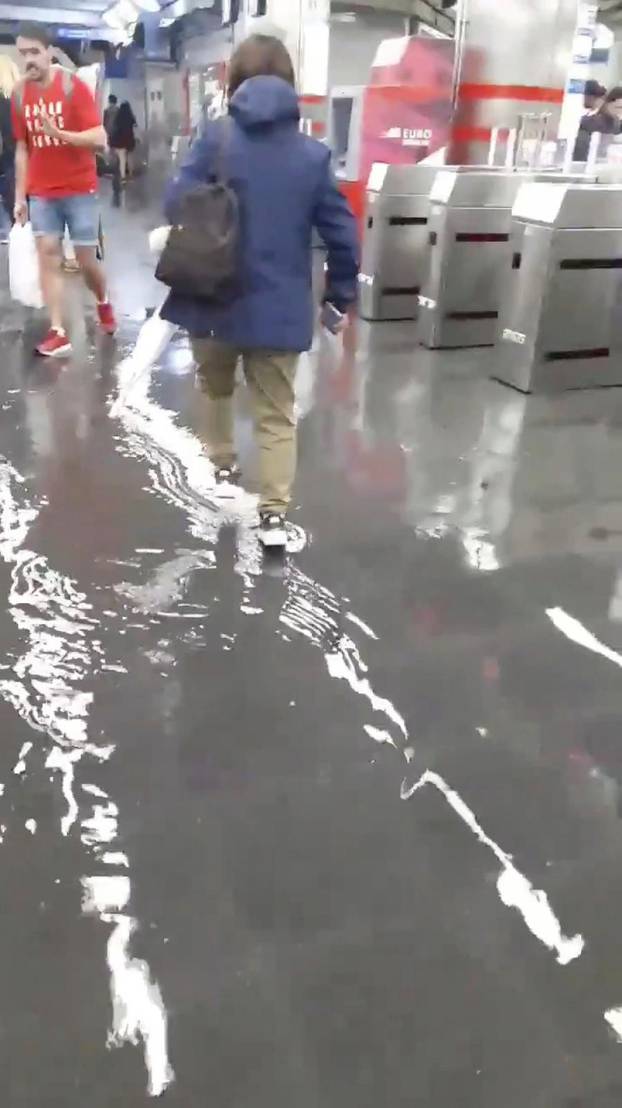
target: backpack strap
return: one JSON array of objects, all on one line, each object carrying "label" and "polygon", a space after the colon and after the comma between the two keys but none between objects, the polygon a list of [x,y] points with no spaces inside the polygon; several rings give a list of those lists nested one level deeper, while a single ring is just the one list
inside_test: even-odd
[{"label": "backpack strap", "polygon": [[53,72],[61,74],[63,96],[68,100],[73,95],[76,76],[74,72],[66,67],[58,65],[52,65]]},{"label": "backpack strap", "polygon": [[75,87],[76,76],[74,72],[64,67],[57,67],[61,69],[63,94],[66,99],[70,99],[72,97]]}]

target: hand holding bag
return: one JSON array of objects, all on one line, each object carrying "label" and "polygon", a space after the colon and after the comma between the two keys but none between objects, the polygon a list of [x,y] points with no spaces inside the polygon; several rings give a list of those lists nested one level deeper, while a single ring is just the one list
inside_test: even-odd
[{"label": "hand holding bag", "polygon": [[27,307],[39,309],[44,305],[40,282],[39,264],[34,234],[30,223],[23,225],[15,223],[11,230],[9,238],[9,281],[11,298]]}]

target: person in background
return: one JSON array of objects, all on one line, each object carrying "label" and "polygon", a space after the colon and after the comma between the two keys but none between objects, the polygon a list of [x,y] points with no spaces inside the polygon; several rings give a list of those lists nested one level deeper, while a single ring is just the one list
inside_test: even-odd
[{"label": "person in background", "polygon": [[358,237],[355,219],[332,174],[330,149],[299,131],[300,112],[292,61],[282,41],[269,35],[253,35],[235,50],[228,71],[228,120],[206,121],[179,174],[169,187],[166,203],[168,220],[174,223],[179,201],[186,190],[217,175],[221,165],[240,203],[240,296],[221,306],[172,291],[160,314],[191,335],[203,400],[202,434],[219,481],[230,482],[239,478],[234,441],[234,396],[236,365],[241,357],[252,406],[259,456],[260,538],[265,546],[283,547],[287,537],[286,520],[296,469],[295,374],[300,353],[312,345],[316,310],[312,288],[312,232],[316,227],[327,248],[325,300],[345,316],[358,298]]},{"label": "person in background", "polygon": [[591,138],[594,133],[617,135],[622,132],[622,87],[616,86],[606,96],[604,101],[598,110],[588,112],[582,117],[575,147],[574,160],[578,162],[587,162]]},{"label": "person in background", "polygon": [[604,102],[606,95],[606,89],[596,80],[590,79],[585,82],[584,93],[584,106],[586,113],[598,111]]},{"label": "person in background", "polygon": [[97,257],[99,233],[99,213],[95,151],[106,146],[106,136],[92,92],[76,75],[52,65],[51,41],[46,27],[31,23],[22,25],[17,35],[17,48],[25,67],[25,80],[16,86],[12,99],[13,130],[17,144],[15,157],[16,177],[15,219],[24,224],[30,218],[37,245],[43,295],[50,317],[50,331],[36,349],[41,356],[66,356],[72,350],[63,319],[62,240],[67,227],[85,282],[95,297],[100,325],[104,333],[111,334],[116,330],[116,321],[107,293],[106,277]]},{"label": "person in background", "polygon": [[11,115],[11,97],[14,89],[20,78],[18,67],[8,55],[0,54],[0,199],[2,206],[0,213],[0,242],[6,242],[13,217],[15,198],[15,142],[13,134]]},{"label": "person in background", "polygon": [[103,123],[109,141],[113,130],[114,122],[118,113],[118,98],[112,93],[108,98],[108,103],[103,115]]},{"label": "person in background", "polygon": [[136,147],[135,130],[137,123],[131,107],[128,101],[123,101],[119,107],[115,116],[109,138],[110,146],[119,157],[121,181],[126,181],[130,171],[130,155]]}]

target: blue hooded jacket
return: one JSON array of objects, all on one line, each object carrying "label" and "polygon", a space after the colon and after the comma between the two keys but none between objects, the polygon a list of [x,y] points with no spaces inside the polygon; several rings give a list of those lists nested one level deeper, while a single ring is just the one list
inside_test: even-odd
[{"label": "blue hooded jacket", "polygon": [[[311,347],[315,318],[312,284],[312,233],[315,226],[328,250],[326,298],[343,312],[357,299],[358,241],[355,219],[332,174],[329,150],[320,143],[300,133],[298,95],[287,82],[278,77],[258,76],[244,82],[231,99],[229,135],[226,139],[226,175],[241,204],[242,293],[226,307],[171,292],[161,315],[182,327],[193,337],[212,337],[240,348],[302,351]],[[223,147],[223,123],[217,121],[206,124],[201,137],[194,143],[177,178],[170,183],[166,199],[166,214],[171,221],[179,198],[190,185],[216,178]]]}]

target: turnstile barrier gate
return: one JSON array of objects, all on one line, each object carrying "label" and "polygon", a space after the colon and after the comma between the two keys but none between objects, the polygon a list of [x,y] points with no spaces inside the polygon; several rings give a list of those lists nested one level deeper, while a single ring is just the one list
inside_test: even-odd
[{"label": "turnstile barrier gate", "polygon": [[622,385],[622,186],[535,182],[522,185],[515,204],[509,276],[506,283],[499,332],[499,357],[495,377],[523,392],[554,393],[570,389]]},{"label": "turnstile barrier gate", "polygon": [[456,167],[439,172],[432,188],[430,202],[428,272],[419,299],[418,339],[425,346],[433,348],[491,345],[495,343],[500,309],[500,291],[503,275],[510,261],[511,212],[517,193],[525,179],[524,175],[511,171],[492,172],[476,167]]},{"label": "turnstile barrier gate", "polygon": [[418,311],[418,298],[427,269],[429,196],[440,167],[417,165],[377,165],[372,168],[368,185],[360,278],[360,314],[365,320],[376,321],[415,319]]}]

